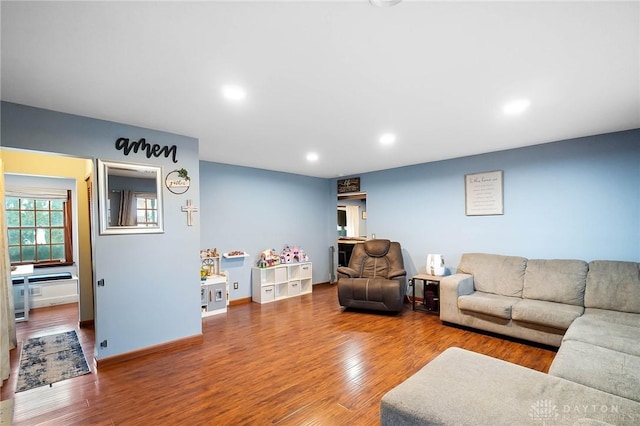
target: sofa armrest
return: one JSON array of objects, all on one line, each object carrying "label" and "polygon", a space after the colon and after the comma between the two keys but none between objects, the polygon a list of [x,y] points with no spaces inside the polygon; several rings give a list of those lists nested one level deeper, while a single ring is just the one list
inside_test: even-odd
[{"label": "sofa armrest", "polygon": [[338,274],[350,278],[355,278],[359,277],[359,275],[357,271],[351,268],[345,266],[341,266],[337,268],[337,270]]},{"label": "sofa armrest", "polygon": [[388,275],[388,279],[392,279],[399,278],[405,276],[406,276],[406,270],[404,269],[392,269],[394,270],[390,270]]},{"label": "sofa armrest", "polygon": [[472,294],[475,290],[474,285],[473,275],[467,274],[458,273],[458,274],[451,275],[443,277],[440,282],[441,290],[442,292],[446,288],[450,291],[455,291],[457,296]]},{"label": "sofa armrest", "polygon": [[457,303],[459,296],[474,293],[474,282],[473,275],[467,274],[455,274],[443,277],[440,282],[440,317],[441,321],[446,321],[454,323],[460,323],[459,318],[460,314]]}]

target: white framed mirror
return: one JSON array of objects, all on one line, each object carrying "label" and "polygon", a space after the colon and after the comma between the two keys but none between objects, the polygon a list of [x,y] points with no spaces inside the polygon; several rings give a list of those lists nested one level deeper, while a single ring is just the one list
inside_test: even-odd
[{"label": "white framed mirror", "polygon": [[163,233],[162,167],[142,164],[108,161],[97,159],[98,170],[100,234],[122,234]]}]

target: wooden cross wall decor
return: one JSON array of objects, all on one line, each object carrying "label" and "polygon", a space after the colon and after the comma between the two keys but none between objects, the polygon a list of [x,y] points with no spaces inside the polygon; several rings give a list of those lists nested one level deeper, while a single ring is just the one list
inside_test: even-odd
[{"label": "wooden cross wall decor", "polygon": [[198,212],[198,207],[192,205],[192,201],[193,200],[189,199],[186,202],[186,206],[182,206],[181,208],[182,212],[186,212],[187,214],[187,224],[188,226],[192,226],[193,217],[193,213]]}]

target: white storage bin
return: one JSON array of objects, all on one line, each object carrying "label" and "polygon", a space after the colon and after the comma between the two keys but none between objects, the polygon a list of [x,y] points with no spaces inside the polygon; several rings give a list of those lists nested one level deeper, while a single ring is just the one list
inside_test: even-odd
[{"label": "white storage bin", "polygon": [[311,263],[306,263],[308,264],[304,264],[300,265],[300,278],[303,279],[311,279],[312,277],[312,268]]},{"label": "white storage bin", "polygon": [[301,292],[301,282],[297,280],[295,281],[291,281],[289,282],[288,293],[289,296],[299,295]]},{"label": "white storage bin", "polygon": [[260,303],[270,302],[275,300],[275,287],[274,285],[270,285],[268,286],[263,286],[261,289],[261,298]]}]

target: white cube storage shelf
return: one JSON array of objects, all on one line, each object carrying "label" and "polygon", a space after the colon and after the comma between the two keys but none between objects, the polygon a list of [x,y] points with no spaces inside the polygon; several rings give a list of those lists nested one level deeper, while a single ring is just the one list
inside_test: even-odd
[{"label": "white cube storage shelf", "polygon": [[273,301],[312,293],[312,266],[311,262],[283,264],[271,267],[265,268],[252,267],[252,301],[259,303],[268,303]]}]

